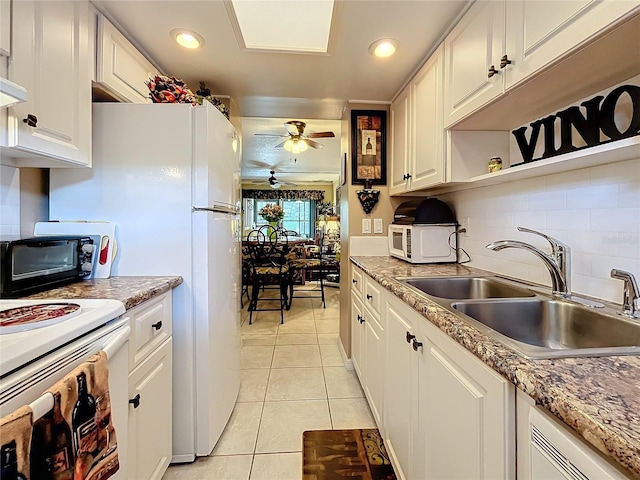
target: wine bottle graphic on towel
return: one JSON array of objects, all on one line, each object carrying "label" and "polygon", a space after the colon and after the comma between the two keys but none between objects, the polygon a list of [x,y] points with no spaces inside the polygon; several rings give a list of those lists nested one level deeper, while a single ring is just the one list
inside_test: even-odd
[{"label": "wine bottle graphic on towel", "polygon": [[68,478],[72,478],[74,465],[73,443],[71,430],[61,411],[61,394],[56,392],[54,396],[53,421],[53,451],[51,459],[51,468],[55,480],[60,480]]},{"label": "wine bottle graphic on towel", "polygon": [[78,389],[78,399],[74,407],[72,414],[72,426],[76,456],[83,452],[91,454],[95,458],[98,452],[98,429],[95,422],[96,406],[94,397],[88,391],[86,375],[83,371],[77,375]]},{"label": "wine bottle graphic on towel", "polygon": [[11,441],[3,445],[2,444],[0,455],[0,475],[3,480],[26,480],[26,477],[18,471],[17,462],[17,454],[16,450],[17,446],[15,439]]}]

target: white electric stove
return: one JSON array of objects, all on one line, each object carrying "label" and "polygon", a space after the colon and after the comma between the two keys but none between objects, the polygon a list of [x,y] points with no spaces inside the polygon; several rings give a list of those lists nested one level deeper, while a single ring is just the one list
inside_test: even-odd
[{"label": "white electric stove", "polygon": [[123,303],[113,299],[69,299],[7,300],[1,299],[0,306],[0,378],[65,345],[105,325],[121,316],[125,311]]}]

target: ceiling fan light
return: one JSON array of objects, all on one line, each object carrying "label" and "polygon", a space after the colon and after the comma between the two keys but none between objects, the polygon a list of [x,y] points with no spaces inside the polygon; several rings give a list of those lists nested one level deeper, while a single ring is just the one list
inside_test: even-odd
[{"label": "ceiling fan light", "polygon": [[298,143],[299,144],[300,152],[303,152],[307,150],[309,146],[308,147],[308,143],[304,140],[299,140]]},{"label": "ceiling fan light", "polygon": [[294,140],[290,139],[289,139],[284,143],[283,148],[286,150],[291,152],[292,151],[295,144]]},{"label": "ceiling fan light", "polygon": [[390,56],[394,54],[397,50],[399,48],[398,41],[394,39],[380,39],[371,44],[369,48],[369,52],[373,55],[379,58],[385,58]]}]

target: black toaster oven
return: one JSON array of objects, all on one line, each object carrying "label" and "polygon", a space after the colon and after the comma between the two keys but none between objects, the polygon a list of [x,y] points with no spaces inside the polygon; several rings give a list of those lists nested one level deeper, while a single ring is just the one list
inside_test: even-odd
[{"label": "black toaster oven", "polygon": [[91,237],[77,236],[57,236],[55,237],[39,237],[10,241],[0,242],[0,298],[13,298],[28,295],[78,281],[91,274],[92,266],[93,241]]}]

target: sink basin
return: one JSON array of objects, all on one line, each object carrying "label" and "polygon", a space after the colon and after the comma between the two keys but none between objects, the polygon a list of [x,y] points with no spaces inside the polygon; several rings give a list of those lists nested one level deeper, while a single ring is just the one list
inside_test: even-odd
[{"label": "sink basin", "polygon": [[521,288],[504,283],[492,277],[430,277],[428,278],[403,278],[398,280],[422,292],[435,297],[451,299],[455,300],[460,299],[477,299],[500,298],[529,297],[533,297],[534,293],[524,288]]},{"label": "sink basin", "polygon": [[567,356],[586,356],[628,354],[640,354],[640,323],[615,314],[608,314],[560,300],[536,298],[532,299],[522,299],[483,301],[464,301],[451,303],[454,309],[491,330],[480,328],[483,332],[507,344],[526,356],[531,357],[545,358]]}]

